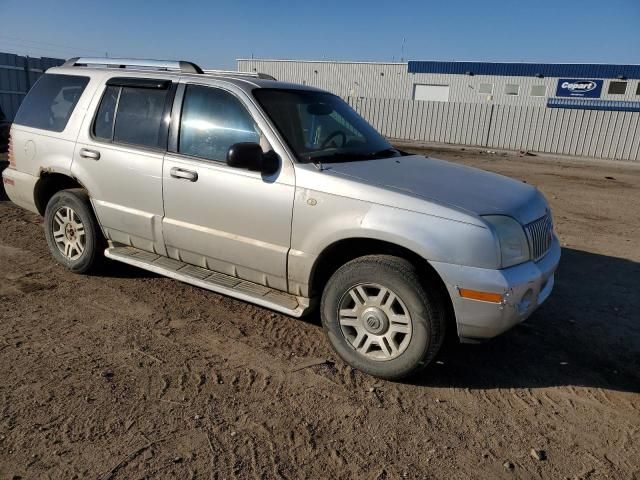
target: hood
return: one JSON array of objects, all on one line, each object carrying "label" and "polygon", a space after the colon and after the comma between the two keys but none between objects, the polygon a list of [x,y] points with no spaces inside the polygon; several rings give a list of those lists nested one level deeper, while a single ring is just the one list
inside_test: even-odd
[{"label": "hood", "polygon": [[547,210],[547,203],[535,187],[507,177],[482,170],[424,156],[412,155],[410,156],[371,160],[343,162],[325,164],[324,168],[329,173],[354,179],[456,208],[478,215],[507,215],[513,217],[522,224],[526,224],[543,216]]}]

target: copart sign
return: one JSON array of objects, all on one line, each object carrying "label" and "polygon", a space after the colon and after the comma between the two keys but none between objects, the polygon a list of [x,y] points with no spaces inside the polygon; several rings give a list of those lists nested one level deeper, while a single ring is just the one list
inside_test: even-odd
[{"label": "copart sign", "polygon": [[556,97],[571,97],[594,98],[600,98],[603,84],[603,80],[568,79],[559,79],[557,84]]}]

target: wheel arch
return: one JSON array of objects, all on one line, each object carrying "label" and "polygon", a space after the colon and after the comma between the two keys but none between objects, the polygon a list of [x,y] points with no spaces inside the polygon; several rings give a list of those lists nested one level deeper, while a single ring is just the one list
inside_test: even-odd
[{"label": "wheel arch", "polygon": [[43,171],[35,185],[34,190],[34,203],[40,215],[44,215],[46,207],[50,199],[59,191],[75,188],[87,189],[77,179],[67,174],[56,172],[49,172]]},{"label": "wheel arch", "polygon": [[455,315],[451,298],[443,280],[427,259],[407,247],[389,241],[366,237],[353,237],[338,240],[324,248],[315,261],[311,269],[309,289],[311,296],[319,296],[327,282],[336,270],[349,261],[368,255],[378,255],[383,254],[396,256],[407,260],[418,268],[421,279],[424,285],[435,289],[438,296],[441,300],[446,311],[448,331],[457,331]]}]

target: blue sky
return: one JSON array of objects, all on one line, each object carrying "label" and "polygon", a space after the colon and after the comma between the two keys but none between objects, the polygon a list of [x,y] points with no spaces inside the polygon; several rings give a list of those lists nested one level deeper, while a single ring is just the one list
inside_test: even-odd
[{"label": "blue sky", "polygon": [[209,68],[235,68],[235,58],[265,58],[399,61],[400,57],[412,60],[447,60],[640,63],[640,0],[548,0],[398,1],[394,2],[368,1],[299,0],[295,2],[250,0],[194,2],[188,0],[143,2],[114,0],[102,1],[0,0],[0,50],[36,56],[67,57],[82,55],[101,55],[191,60]]}]

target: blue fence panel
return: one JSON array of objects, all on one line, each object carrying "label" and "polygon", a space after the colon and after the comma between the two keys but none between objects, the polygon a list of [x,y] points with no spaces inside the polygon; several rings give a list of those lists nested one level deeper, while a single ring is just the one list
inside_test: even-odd
[{"label": "blue fence panel", "polygon": [[44,57],[40,58],[34,57],[28,57],[7,53],[0,52],[0,106],[5,116],[12,121],[16,113],[22,100],[28,91],[46,69],[60,65],[66,60],[61,59]]}]

